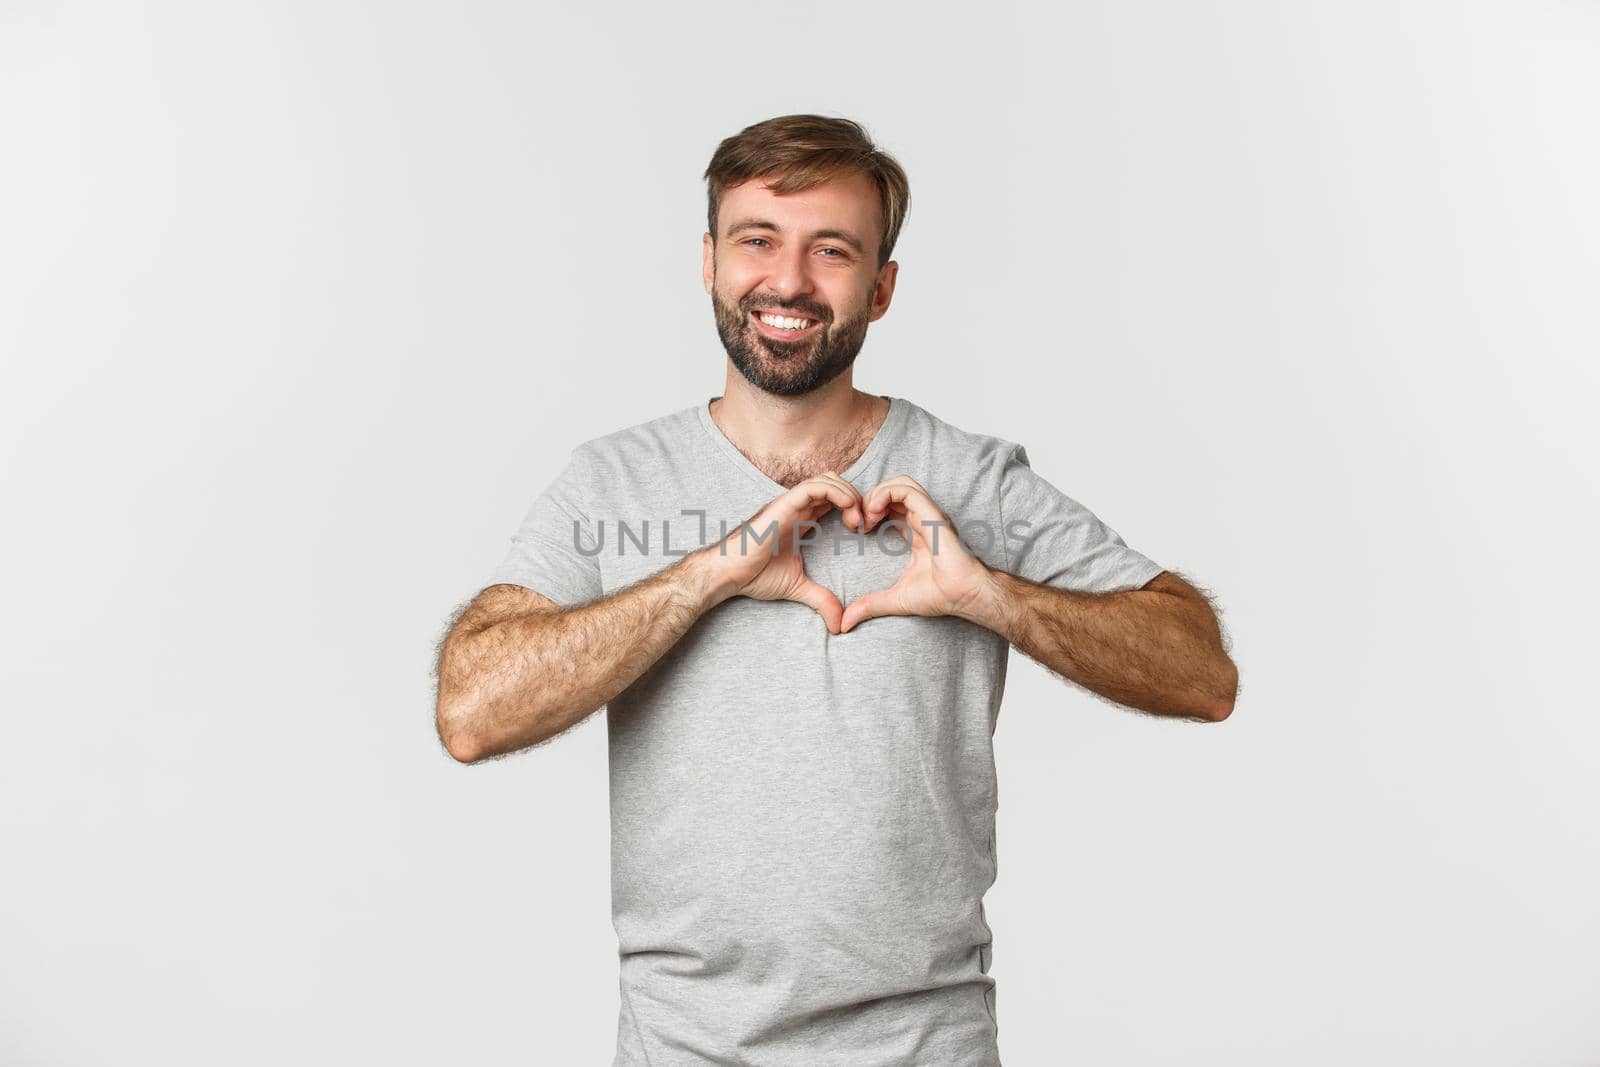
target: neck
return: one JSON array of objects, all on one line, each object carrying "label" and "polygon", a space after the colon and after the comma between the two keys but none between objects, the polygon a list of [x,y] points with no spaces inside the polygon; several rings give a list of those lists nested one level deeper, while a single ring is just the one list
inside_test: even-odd
[{"label": "neck", "polygon": [[850,369],[814,392],[794,397],[775,396],[753,387],[730,362],[723,396],[712,402],[709,411],[723,432],[747,455],[777,457],[824,454],[866,426],[869,435],[880,424],[889,404],[886,399],[854,389]]}]

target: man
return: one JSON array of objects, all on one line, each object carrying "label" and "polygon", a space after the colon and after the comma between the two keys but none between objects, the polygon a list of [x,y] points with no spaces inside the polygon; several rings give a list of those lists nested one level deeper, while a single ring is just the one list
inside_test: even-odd
[{"label": "man", "polygon": [[899,265],[889,258],[909,201],[905,173],[850,121],[800,114],[761,122],[722,142],[711,161],[703,275],[728,363],[723,395],[583,443],[534,504],[491,582],[455,621],[440,649],[437,723],[454,758],[470,763],[537,744],[608,706],[614,924],[619,938],[621,1002],[615,1064],[985,1065],[999,1063],[990,934],[981,899],[995,877],[993,736],[1011,646],[1114,702],[1166,716],[1218,722],[1232,711],[1237,679],[1208,600],[1033,472],[1019,444],[954,428],[908,400],[856,391],[851,370],[869,325],[888,310]]}]

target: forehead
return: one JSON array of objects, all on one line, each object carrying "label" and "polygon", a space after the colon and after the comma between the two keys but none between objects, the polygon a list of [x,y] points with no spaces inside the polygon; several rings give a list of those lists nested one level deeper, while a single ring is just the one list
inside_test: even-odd
[{"label": "forehead", "polygon": [[806,190],[780,195],[767,188],[765,183],[775,180],[772,176],[755,178],[725,190],[718,211],[718,226],[725,231],[735,220],[754,216],[769,220],[781,228],[805,231],[833,228],[849,230],[859,235],[870,249],[881,230],[882,205],[876,184],[868,175],[858,172],[843,177],[832,179]]}]

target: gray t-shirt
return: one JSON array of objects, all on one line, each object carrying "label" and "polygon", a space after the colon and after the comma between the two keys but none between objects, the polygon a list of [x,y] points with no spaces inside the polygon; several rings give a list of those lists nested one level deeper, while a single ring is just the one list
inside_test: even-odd
[{"label": "gray t-shirt", "polygon": [[[839,637],[806,605],[734,597],[707,612],[663,657],[608,705],[613,921],[619,941],[621,1002],[614,1067],[719,1064],[979,1067],[999,1063],[991,940],[981,898],[995,879],[997,789],[992,746],[1010,645],[993,632],[955,617],[879,617]],[[532,506],[491,582],[525,585],[568,607],[617,591],[731,531],[785,489],[738,452],[709,415],[708,400],[582,443]],[[885,478],[907,473],[927,489],[969,549],[991,567],[1064,589],[1101,592],[1137,589],[1163,571],[1089,511],[1034,472],[1019,444],[958,429],[906,399],[892,398],[888,416],[869,447],[843,477],[864,493]],[[906,541],[886,525],[865,536],[847,530],[835,510],[801,549],[808,574],[847,604],[857,594],[892,585],[905,567]]]}]

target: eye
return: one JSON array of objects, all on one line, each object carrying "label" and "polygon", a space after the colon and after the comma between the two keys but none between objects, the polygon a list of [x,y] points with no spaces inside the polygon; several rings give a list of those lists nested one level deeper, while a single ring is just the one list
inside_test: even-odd
[{"label": "eye", "polygon": [[840,249],[829,246],[820,250],[823,251],[833,252],[839,254],[835,257],[827,257],[830,258],[845,258],[846,254]]},{"label": "eye", "polygon": [[750,238],[740,243],[748,245],[758,242],[766,243],[764,238]]}]

